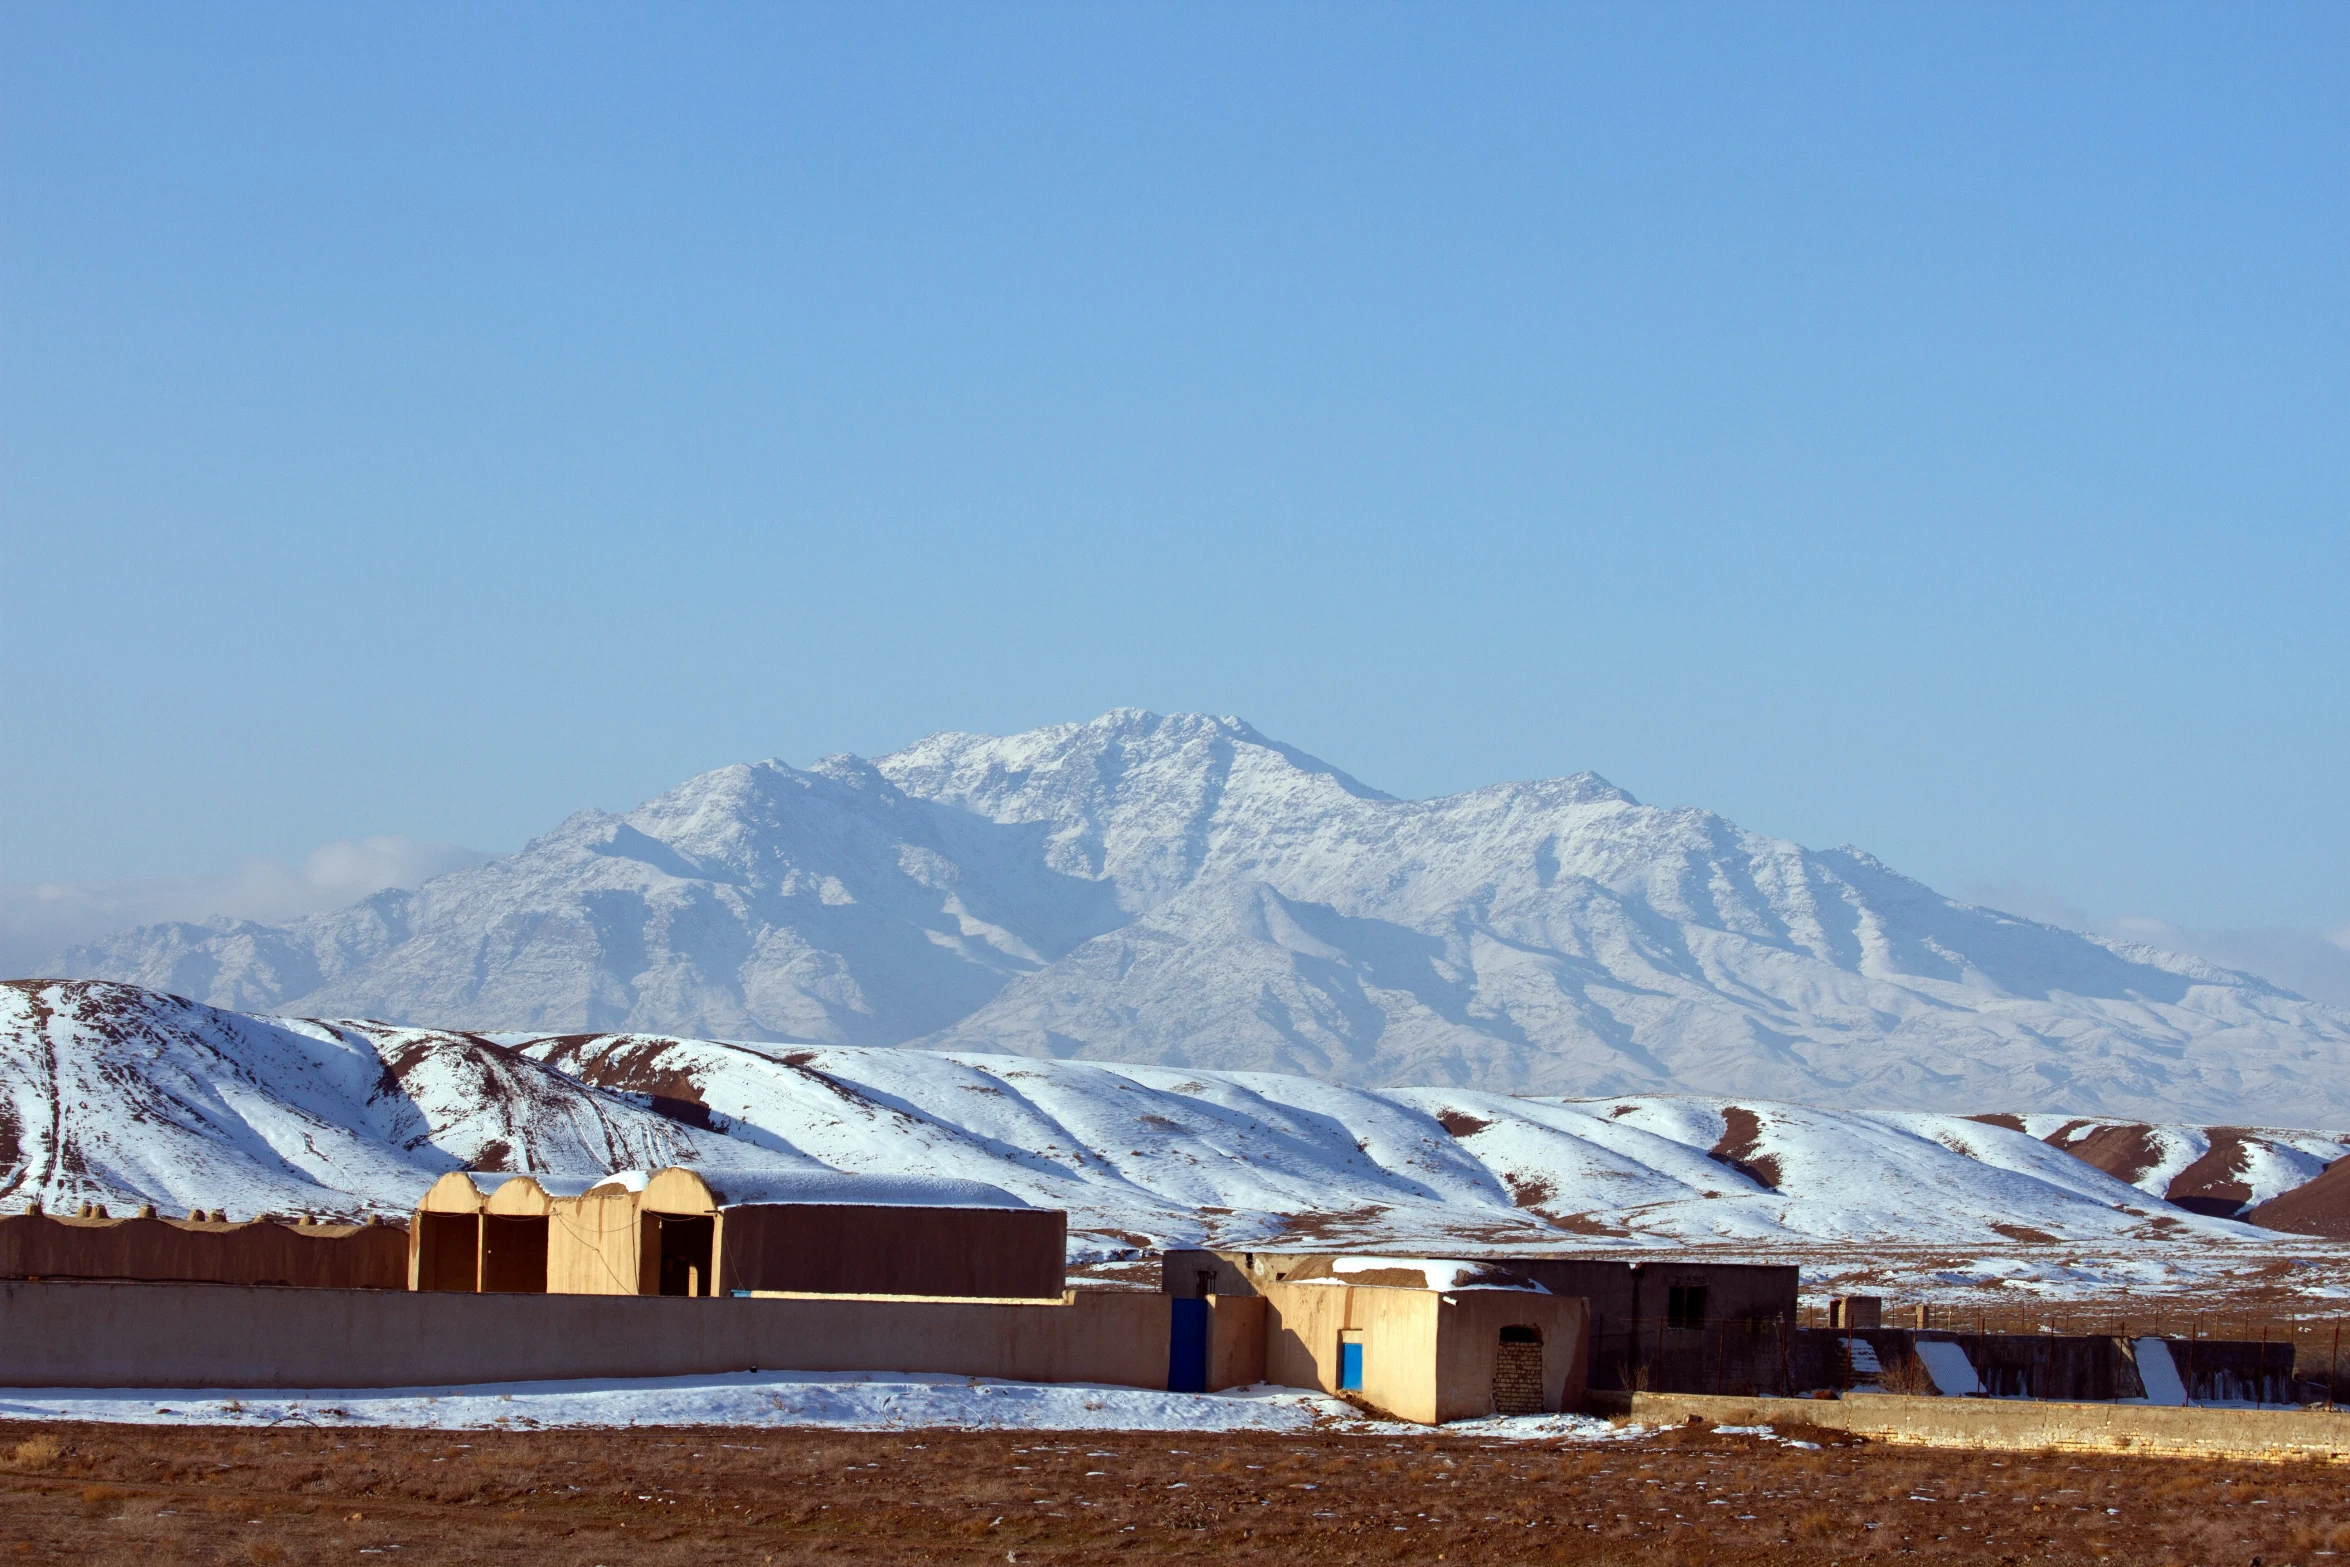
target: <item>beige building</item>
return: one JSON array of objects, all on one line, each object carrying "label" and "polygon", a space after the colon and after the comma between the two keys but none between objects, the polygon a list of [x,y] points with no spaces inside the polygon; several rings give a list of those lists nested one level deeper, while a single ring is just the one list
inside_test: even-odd
[{"label": "beige building", "polygon": [[1065,1216],[974,1183],[810,1173],[745,1177],[673,1168],[575,1182],[452,1171],[427,1191],[411,1226],[410,1284],[414,1290],[691,1296],[798,1295],[1030,1300],[1060,1298],[1064,1287]]},{"label": "beige building", "polygon": [[1273,1283],[1259,1290],[1266,1303],[1266,1381],[1356,1394],[1373,1407],[1405,1420],[1435,1423],[1495,1414],[1522,1415],[1579,1408],[1583,1401],[1585,1304],[1487,1268],[1383,1259],[1349,1259],[1391,1265]]},{"label": "beige building", "polygon": [[[1375,1257],[1291,1256],[1253,1280],[1227,1268],[1219,1280],[1215,1253],[1178,1251],[1168,1254],[1166,1283],[1172,1302],[1170,1388],[1218,1388],[1258,1381],[1348,1395],[1397,1418],[1432,1423],[1496,1414],[1531,1414],[1580,1408],[1585,1392],[1587,1308],[1582,1298],[1558,1296],[1505,1267],[1482,1263]],[[1202,1377],[1186,1376],[1187,1336],[1196,1335]],[[1262,1360],[1242,1360],[1236,1347],[1261,1342]]]}]

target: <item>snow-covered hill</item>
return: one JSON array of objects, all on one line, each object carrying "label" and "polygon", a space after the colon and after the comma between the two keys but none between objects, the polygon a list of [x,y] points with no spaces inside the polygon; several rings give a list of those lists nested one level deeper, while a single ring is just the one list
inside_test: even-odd
[{"label": "snow-covered hill", "polygon": [[1852,848],[1813,852],[1698,810],[1648,807],[1593,775],[1395,801],[1233,719],[1123,712],[1006,738],[943,734],[881,759],[735,765],[696,778],[624,816],[582,812],[509,858],[289,925],[151,926],[63,956],[60,973],[131,981],[230,1007],[504,1030],[626,1030],[841,1045],[901,1045],[1228,1071],[1277,1071],[1359,1086],[1435,1083],[1493,1093],[1631,1094],[1695,1091],[1889,1109],[2050,1111],[2169,1120],[2350,1124],[2350,1014],[2193,960],[2092,938],[1949,900]]},{"label": "snow-covered hill", "polygon": [[1068,1212],[1079,1258],[1174,1243],[1632,1248],[1700,1242],[1763,1248],[1899,1242],[1975,1249],[2049,1238],[2110,1251],[2186,1239],[2260,1241],[2263,1231],[2167,1204],[2026,1131],[1918,1111],[1862,1113],[1722,1097],[1523,1099],[1450,1088],[1363,1090],[1298,1077],[876,1048],[715,1043],[641,1035],[473,1036],[341,1022],[253,1018],[118,984],[15,982],[0,988],[0,1201],[223,1207],[235,1213],[409,1208],[435,1175],[452,1167],[529,1168],[574,1177],[675,1160],[715,1168],[974,1180]]}]

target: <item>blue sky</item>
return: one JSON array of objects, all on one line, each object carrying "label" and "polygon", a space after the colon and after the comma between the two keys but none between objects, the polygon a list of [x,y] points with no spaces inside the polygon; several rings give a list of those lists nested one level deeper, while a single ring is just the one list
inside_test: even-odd
[{"label": "blue sky", "polygon": [[2206,929],[2350,927],[2350,448],[2350,9],[2309,6],[12,6],[0,12],[0,511],[8,571],[0,883],[210,876],[377,835],[503,851],[583,805],[620,807],[725,761],[887,750],[939,727],[1003,731],[1128,705],[1235,713],[1398,794],[1580,770],[1819,846],[1850,840],[1938,886]]}]

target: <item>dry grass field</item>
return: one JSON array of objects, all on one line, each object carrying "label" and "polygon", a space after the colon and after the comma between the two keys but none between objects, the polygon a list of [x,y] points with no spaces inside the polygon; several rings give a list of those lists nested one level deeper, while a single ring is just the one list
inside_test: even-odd
[{"label": "dry grass field", "polygon": [[15,1424],[0,1429],[0,1562],[288,1564],[326,1562],[567,1564],[1040,1563],[1214,1559],[1223,1561],[1722,1564],[1896,1562],[2313,1563],[2350,1552],[2350,1476],[2340,1469],[2049,1455],[1951,1453],[1850,1443],[1815,1431],[1816,1451],[1691,1428],[1600,1446],[1499,1445],[1447,1438],[1002,1434],[727,1429],[463,1433]]}]

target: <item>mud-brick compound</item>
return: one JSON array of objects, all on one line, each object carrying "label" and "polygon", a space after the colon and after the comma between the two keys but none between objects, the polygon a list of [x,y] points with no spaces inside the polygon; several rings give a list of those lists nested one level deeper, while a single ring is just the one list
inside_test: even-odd
[{"label": "mud-brick compound", "polygon": [[1228,1365],[1210,1387],[1257,1379],[1352,1396],[1383,1413],[1428,1424],[1492,1414],[1528,1414],[1578,1409],[1584,1401],[1589,1313],[1584,1298],[1553,1294],[1507,1263],[1295,1254],[1231,1254],[1178,1250],[1165,1255],[1161,1287],[1176,1298],[1177,1335],[1187,1303],[1212,1304],[1217,1317],[1235,1317],[1252,1305],[1261,1319],[1262,1365]]},{"label": "mud-brick compound", "polygon": [[409,1285],[419,1291],[696,1296],[809,1295],[1021,1300],[1058,1299],[1065,1287],[1065,1217],[979,1183],[825,1173],[743,1175],[666,1168],[571,1182],[536,1176],[451,1172],[428,1189],[410,1224]]}]

